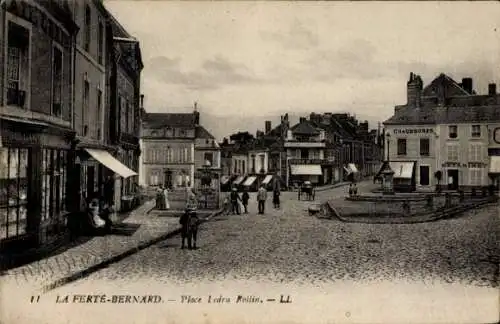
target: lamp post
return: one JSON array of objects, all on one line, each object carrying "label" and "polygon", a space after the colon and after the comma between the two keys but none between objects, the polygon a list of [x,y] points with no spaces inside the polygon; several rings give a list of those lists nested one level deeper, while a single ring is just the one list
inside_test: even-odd
[{"label": "lamp post", "polygon": [[386,132],[387,146],[387,157],[384,170],[382,172],[383,181],[382,182],[383,190],[383,194],[394,194],[393,183],[394,171],[391,169],[390,164],[390,134]]},{"label": "lamp post", "polygon": [[391,137],[389,133],[386,133],[387,145],[387,162],[391,161],[390,160],[390,137]]}]

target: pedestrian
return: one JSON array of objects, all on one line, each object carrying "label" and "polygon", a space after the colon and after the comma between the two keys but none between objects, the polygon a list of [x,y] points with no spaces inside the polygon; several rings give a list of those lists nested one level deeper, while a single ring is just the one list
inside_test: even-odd
[{"label": "pedestrian", "polygon": [[258,205],[258,213],[260,214],[264,214],[265,208],[265,204],[267,197],[267,190],[266,190],[264,185],[261,185],[261,186],[258,191],[257,195]]},{"label": "pedestrian", "polygon": [[351,182],[349,185],[349,196],[352,197],[353,193],[353,185]]},{"label": "pedestrian", "polygon": [[353,183],[353,189],[352,187],[353,193],[354,194],[352,195],[357,196],[358,190],[356,183]]},{"label": "pedestrian", "polygon": [[168,190],[166,186],[164,186],[162,192],[162,196],[163,200],[162,201],[164,209],[170,209],[170,207],[168,197]]},{"label": "pedestrian", "polygon": [[247,214],[248,214],[248,205],[249,197],[248,188],[245,188],[245,190],[242,195],[242,204],[244,208],[244,213]]},{"label": "pedestrian", "polygon": [[223,204],[223,214],[225,215],[229,215],[231,211],[231,206],[230,202],[229,197],[226,196],[224,199]]},{"label": "pedestrian", "polygon": [[240,215],[239,201],[241,201],[241,199],[238,193],[237,188],[233,188],[231,193],[230,195],[230,199],[232,207],[232,211],[233,215],[236,214]]},{"label": "pedestrian", "polygon": [[161,185],[160,185],[156,193],[156,209],[161,210],[163,209],[164,201],[163,190]]},{"label": "pedestrian", "polygon": [[187,238],[188,244],[188,249],[196,248],[198,226],[199,220],[196,212],[197,210],[197,198],[195,194],[191,188],[188,188],[187,192],[188,196],[187,198],[185,212],[181,216],[179,222],[181,225],[181,239],[182,237],[181,245],[181,249],[185,249],[185,241]]},{"label": "pedestrian", "polygon": [[280,207],[280,184],[278,179],[276,178],[274,179],[273,188],[273,202],[274,208],[279,209]]}]

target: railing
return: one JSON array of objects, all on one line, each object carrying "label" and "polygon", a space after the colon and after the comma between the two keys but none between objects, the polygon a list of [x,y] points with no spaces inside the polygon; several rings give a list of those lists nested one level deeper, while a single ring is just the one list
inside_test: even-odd
[{"label": "railing", "polygon": [[11,88],[7,88],[7,105],[13,105],[21,107],[24,107],[25,103],[26,95],[26,91]]}]

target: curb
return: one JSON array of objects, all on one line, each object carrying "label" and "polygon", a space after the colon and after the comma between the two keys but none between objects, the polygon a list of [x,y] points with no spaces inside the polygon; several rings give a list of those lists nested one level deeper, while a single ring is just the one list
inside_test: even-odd
[{"label": "curb", "polygon": [[[476,209],[480,209],[498,205],[498,202],[485,201],[463,206],[459,206],[453,207],[445,211],[441,211],[437,213],[426,214],[414,217],[419,219],[408,219],[401,222],[401,217],[396,218],[392,221],[389,220],[381,221],[376,220],[372,222],[369,222],[360,220],[350,219],[343,217],[327,202],[325,203],[329,209],[332,215],[331,219],[332,218],[336,218],[340,221],[346,223],[378,224],[385,224],[389,225],[402,224],[413,224],[431,222],[437,221],[443,219],[448,219],[463,213]],[[432,217],[433,214],[436,217]]]},{"label": "curb", "polygon": [[[129,249],[125,251],[89,267],[83,270],[82,270],[58,280],[48,285],[42,287],[42,292],[45,293],[73,282],[86,277],[114,263],[116,263],[153,245],[177,235],[181,232],[181,228],[179,227],[158,237],[157,237],[141,243],[137,246]],[[222,209],[214,212],[200,221],[202,223],[209,221],[214,217],[222,213]]]}]

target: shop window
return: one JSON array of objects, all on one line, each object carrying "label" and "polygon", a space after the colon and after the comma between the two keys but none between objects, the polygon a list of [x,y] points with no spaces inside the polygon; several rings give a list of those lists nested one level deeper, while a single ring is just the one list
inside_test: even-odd
[{"label": "shop window", "polygon": [[66,201],[66,193],[65,191],[67,179],[67,154],[65,151],[53,149],[44,149],[42,152],[42,166],[41,170],[42,180],[42,187],[41,214],[42,222],[49,222],[55,225],[57,224],[62,225],[62,216],[66,210],[65,199]]},{"label": "shop window", "polygon": [[427,138],[421,138],[420,141],[420,155],[423,156],[429,156],[430,154],[430,140]]},{"label": "shop window", "polygon": [[475,138],[481,137],[481,126],[479,125],[472,125],[471,136],[473,137],[477,137]]},{"label": "shop window", "polygon": [[29,173],[28,168],[28,164],[30,153],[29,149],[0,148],[0,240],[15,237],[26,233],[28,204],[28,188],[29,182],[28,177]]},{"label": "shop window", "polygon": [[27,108],[26,101],[29,79],[28,81],[30,67],[29,58],[29,53],[30,35],[29,30],[10,21],[8,23],[7,61],[7,105],[12,105]]},{"label": "shop window", "polygon": [[406,155],[407,153],[407,140],[405,139],[397,139],[397,155]]},{"label": "shop window", "polygon": [[450,138],[454,139],[458,137],[458,127],[456,125],[452,125],[448,127],[449,134],[449,138]]}]

